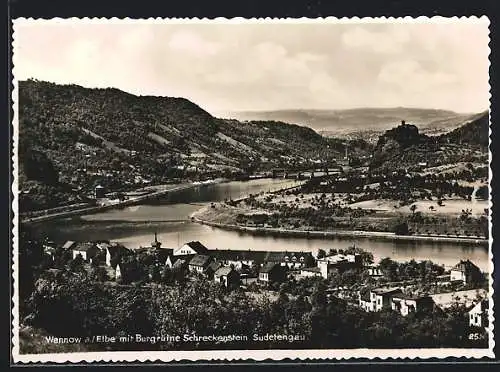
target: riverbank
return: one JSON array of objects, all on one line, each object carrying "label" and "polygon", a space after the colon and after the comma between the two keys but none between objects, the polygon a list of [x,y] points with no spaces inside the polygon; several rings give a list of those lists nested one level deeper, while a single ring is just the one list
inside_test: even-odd
[{"label": "riverbank", "polygon": [[304,230],[294,229],[295,230],[278,228],[251,227],[231,224],[225,224],[201,220],[201,219],[193,217],[192,221],[198,223],[227,230],[251,233],[258,235],[287,236],[291,237],[312,238],[318,238],[322,239],[332,237],[362,237],[377,238],[386,240],[407,241],[427,241],[436,242],[459,243],[463,243],[488,246],[488,240],[479,238],[452,237],[436,236],[412,235],[396,235],[395,233],[383,232],[359,231],[346,231],[344,230],[330,231]]},{"label": "riverbank", "polygon": [[145,194],[138,195],[132,198],[107,204],[79,209],[72,210],[35,217],[23,219],[21,222],[25,224],[31,224],[44,222],[59,219],[104,212],[109,210],[123,208],[143,203],[147,201],[153,200],[171,193],[209,185],[224,183],[230,181],[226,179],[216,179],[209,183],[194,183],[177,186],[169,189],[163,189]]},{"label": "riverbank", "polygon": [[487,239],[477,237],[463,237],[459,236],[455,237],[431,235],[398,235],[392,232],[363,231],[359,230],[337,230],[333,231],[277,228],[269,227],[261,227],[247,226],[234,223],[234,216],[238,209],[224,206],[224,212],[218,214],[218,222],[207,219],[207,215],[210,215],[210,207],[202,208],[191,215],[191,221],[197,223],[226,230],[249,233],[256,235],[283,236],[313,239],[320,239],[341,237],[364,238],[369,238],[396,241],[421,241],[470,244],[487,246],[489,242]]}]

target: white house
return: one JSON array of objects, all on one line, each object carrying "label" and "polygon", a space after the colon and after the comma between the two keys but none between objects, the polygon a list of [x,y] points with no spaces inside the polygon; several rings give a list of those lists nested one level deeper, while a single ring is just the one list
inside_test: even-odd
[{"label": "white house", "polygon": [[208,249],[202,244],[198,241],[193,241],[191,242],[185,243],[185,244],[178,248],[174,249],[173,254],[175,256],[183,256],[200,254],[201,255],[205,255],[208,253]]},{"label": "white house", "polygon": [[54,242],[50,241],[45,243],[44,242],[43,247],[44,253],[53,257],[55,254],[56,250],[56,246]]},{"label": "white house", "polygon": [[370,290],[366,288],[364,288],[359,291],[358,290],[359,302],[359,306],[365,311],[370,312],[368,311],[373,311],[373,306],[370,295]]},{"label": "white house", "polygon": [[78,244],[72,248],[72,256],[74,260],[80,254],[84,261],[89,261],[95,257],[99,252],[99,248],[93,243],[89,242],[84,242],[86,243],[82,243]]},{"label": "white house", "polygon": [[320,270],[321,276],[326,279],[327,279],[331,272],[335,270],[342,272],[349,269],[361,267],[361,256],[358,254],[346,254],[348,255],[341,254],[337,254],[322,258],[317,260],[317,266]]},{"label": "white house", "polygon": [[391,304],[392,298],[402,294],[401,288],[377,288],[370,290],[364,289],[359,292],[359,303],[360,307],[366,311],[380,311],[385,308],[391,308]]},{"label": "white house", "polygon": [[469,283],[477,281],[481,279],[481,272],[479,268],[473,263],[469,260],[462,260],[450,270],[450,281],[460,281],[464,284],[469,284]]},{"label": "white house", "polygon": [[433,299],[429,296],[416,296],[414,297],[401,294],[397,294],[392,297],[391,306],[392,310],[399,312],[402,316],[406,316],[411,313],[421,311],[426,309],[430,310],[434,307],[434,303]]},{"label": "white house", "polygon": [[302,268],[300,272],[300,275],[303,277],[311,277],[322,276],[321,269],[318,267],[310,267],[308,268]]},{"label": "white house", "polygon": [[112,256],[110,251],[109,248],[111,245],[110,243],[104,242],[99,242],[96,245],[101,251],[105,251],[106,255],[105,259],[106,263],[107,266],[111,266],[111,260]]},{"label": "white house", "polygon": [[380,311],[384,308],[391,307],[391,300],[392,296],[402,294],[400,288],[388,288],[384,289],[378,288],[371,291],[371,300],[374,305],[374,311]]},{"label": "white house", "polygon": [[371,266],[367,268],[368,275],[371,277],[375,278],[379,278],[384,276],[384,275],[382,271],[379,267],[375,266]]},{"label": "white house", "polygon": [[195,255],[189,262],[188,266],[190,271],[194,271],[199,273],[203,273],[210,263],[212,259],[208,256],[204,255]]},{"label": "white house", "polygon": [[215,271],[214,276],[214,282],[222,284],[226,287],[234,288],[238,286],[240,282],[240,274],[230,266],[224,266],[226,267],[221,267]]},{"label": "white house", "polygon": [[488,325],[488,312],[489,304],[488,299],[484,299],[476,304],[469,312],[469,325],[472,327],[482,327],[486,328]]}]

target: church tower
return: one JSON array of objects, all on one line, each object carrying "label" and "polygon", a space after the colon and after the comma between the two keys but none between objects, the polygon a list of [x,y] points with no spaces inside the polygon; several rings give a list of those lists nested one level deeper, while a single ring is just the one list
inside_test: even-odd
[{"label": "church tower", "polygon": [[158,241],[157,236],[157,232],[155,232],[155,238],[154,242],[151,243],[151,246],[156,249],[160,249],[161,247],[161,242]]}]

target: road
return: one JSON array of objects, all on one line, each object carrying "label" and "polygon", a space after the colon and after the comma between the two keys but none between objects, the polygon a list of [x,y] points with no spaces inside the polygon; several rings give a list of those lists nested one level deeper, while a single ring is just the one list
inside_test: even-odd
[{"label": "road", "polygon": [[[201,185],[197,183],[191,183],[189,184],[185,184],[168,189],[163,189],[147,194],[138,196],[110,204],[93,207],[90,207],[46,215],[23,219],[21,222],[25,224],[38,223],[58,219],[97,213],[112,209],[124,207],[139,204],[148,200],[152,200],[170,193],[190,189]],[[212,184],[225,182],[227,180],[221,179],[217,179]]]}]

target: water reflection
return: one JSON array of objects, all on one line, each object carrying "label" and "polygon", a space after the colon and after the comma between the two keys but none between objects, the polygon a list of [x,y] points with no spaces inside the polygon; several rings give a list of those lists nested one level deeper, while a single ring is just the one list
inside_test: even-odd
[{"label": "water reflection", "polygon": [[56,221],[38,226],[39,232],[45,234],[49,233],[51,237],[57,240],[86,240],[90,237],[95,240],[102,239],[119,241],[131,248],[149,245],[154,232],[158,232],[158,236],[165,247],[176,247],[186,241],[198,240],[212,249],[243,249],[277,251],[316,251],[320,249],[344,249],[354,244],[373,253],[376,259],[387,257],[403,261],[412,259],[421,260],[431,259],[437,263],[452,266],[462,259],[470,259],[485,271],[489,268],[487,247],[453,243],[413,241],[390,241],[372,238],[317,238],[313,239],[275,236],[257,236],[242,232],[232,232],[193,223],[187,220],[188,216],[202,205],[215,201],[223,200],[229,196],[234,199],[240,198],[248,194],[275,189],[284,185],[291,186],[294,181],[286,180],[255,180],[247,182],[233,182],[225,184],[203,186],[171,196],[153,204],[136,206],[62,221]]}]

